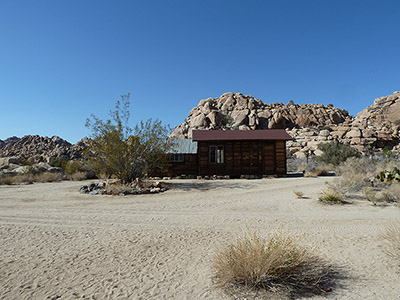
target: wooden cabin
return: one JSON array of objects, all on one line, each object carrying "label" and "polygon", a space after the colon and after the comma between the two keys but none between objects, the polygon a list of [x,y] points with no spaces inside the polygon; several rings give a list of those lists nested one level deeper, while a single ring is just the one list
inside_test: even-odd
[{"label": "wooden cabin", "polygon": [[293,138],[283,129],[271,129],[268,130],[193,130],[193,141],[197,141],[197,175],[203,176],[222,175],[220,176],[228,175],[231,177],[238,177],[242,175],[254,175],[259,176],[273,174],[283,175],[287,173],[286,160],[286,141]]},{"label": "wooden cabin", "polygon": [[283,175],[287,173],[286,160],[286,141],[293,138],[283,129],[271,129],[269,130],[193,130],[193,139],[178,139],[170,140],[173,144],[167,164],[163,169],[164,171],[153,172],[153,176],[211,176],[215,175],[220,176],[229,176],[233,178],[243,175],[253,175],[257,176],[277,174],[278,175]]}]

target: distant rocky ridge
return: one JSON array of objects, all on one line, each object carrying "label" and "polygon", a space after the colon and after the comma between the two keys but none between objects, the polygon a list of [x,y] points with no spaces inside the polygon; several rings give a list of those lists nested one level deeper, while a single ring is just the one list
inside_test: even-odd
[{"label": "distant rocky ridge", "polygon": [[320,104],[295,104],[291,101],[286,105],[279,103],[266,104],[262,101],[249,95],[245,96],[239,93],[226,93],[217,98],[208,98],[200,101],[197,107],[193,108],[184,122],[176,127],[169,136],[175,138],[191,138],[193,129],[203,129],[210,130],[217,129],[230,130],[234,129],[247,130],[285,128],[294,140],[287,143],[289,151],[298,156],[303,156],[305,151],[311,151],[318,155],[317,144],[333,141],[338,141],[352,146],[363,152],[372,148],[379,149],[386,146],[399,148],[400,97],[400,93],[396,92],[392,95],[379,98],[370,106],[361,112],[354,118],[344,110],[329,105],[325,106]]},{"label": "distant rocky ridge", "polygon": [[82,153],[87,147],[90,140],[86,137],[73,145],[67,141],[57,136],[50,137],[44,137],[37,135],[28,135],[21,138],[14,137],[6,139],[5,141],[0,141],[0,157],[18,157],[18,159],[23,161],[29,159],[35,162],[40,161],[44,161],[49,162],[51,158],[63,157],[70,160],[81,158]]}]

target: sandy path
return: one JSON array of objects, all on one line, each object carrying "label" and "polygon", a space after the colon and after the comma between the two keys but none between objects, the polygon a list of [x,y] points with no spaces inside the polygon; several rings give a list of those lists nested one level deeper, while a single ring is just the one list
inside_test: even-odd
[{"label": "sandy path", "polygon": [[[248,228],[267,233],[283,227],[291,232],[307,232],[306,241],[317,245],[321,252],[348,270],[348,278],[327,297],[317,296],[312,299],[400,299],[400,275],[394,261],[384,255],[381,235],[387,226],[400,219],[400,208],[391,206],[381,208],[362,201],[355,201],[354,205],[336,206],[323,206],[316,201],[325,181],[333,178],[282,178],[278,179],[253,180],[201,181],[192,180],[171,181],[175,188],[163,194],[122,197],[80,195],[77,191],[83,183],[77,182],[50,183],[21,186],[0,186],[0,299],[232,299],[213,287],[211,279],[211,265],[213,253],[220,244],[231,239]],[[302,190],[309,199],[296,199],[292,190]]]}]

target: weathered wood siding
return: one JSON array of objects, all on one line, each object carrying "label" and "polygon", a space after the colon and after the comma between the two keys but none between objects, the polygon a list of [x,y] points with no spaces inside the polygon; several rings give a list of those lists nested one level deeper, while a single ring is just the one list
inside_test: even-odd
[{"label": "weathered wood siding", "polygon": [[184,162],[167,162],[159,168],[156,168],[149,172],[149,176],[157,177],[172,176],[191,175],[196,176],[198,171],[197,160],[197,154],[184,154]]},{"label": "weathered wood siding", "polygon": [[[232,176],[249,175],[285,174],[286,174],[286,145],[285,141],[198,141],[198,175],[204,176],[209,175],[228,175]],[[224,146],[224,163],[210,163],[210,146]]]},{"label": "weathered wood siding", "polygon": [[184,154],[184,161],[182,162],[168,162],[168,176],[192,175],[197,175],[197,154]]}]

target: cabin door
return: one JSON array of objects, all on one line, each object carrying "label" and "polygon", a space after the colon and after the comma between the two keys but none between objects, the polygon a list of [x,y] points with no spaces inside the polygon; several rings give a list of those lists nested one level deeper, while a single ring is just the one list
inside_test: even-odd
[{"label": "cabin door", "polygon": [[268,144],[265,144],[263,147],[263,173],[266,174],[275,174],[275,145],[272,143]]}]

